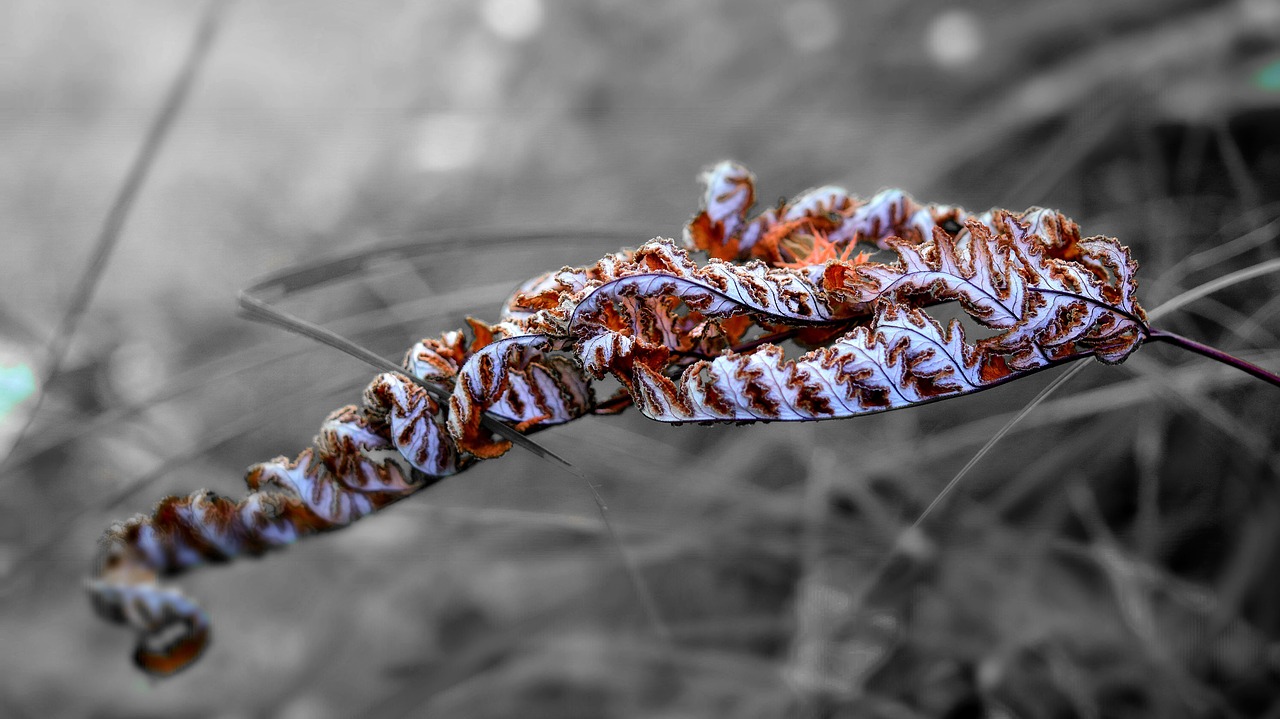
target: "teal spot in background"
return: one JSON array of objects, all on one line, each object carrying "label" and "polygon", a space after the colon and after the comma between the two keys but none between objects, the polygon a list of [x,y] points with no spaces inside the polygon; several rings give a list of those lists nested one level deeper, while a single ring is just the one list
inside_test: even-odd
[{"label": "teal spot in background", "polygon": [[1260,69],[1254,76],[1254,84],[1262,89],[1272,91],[1280,91],[1280,60],[1276,60]]},{"label": "teal spot in background", "polygon": [[36,391],[36,379],[34,373],[30,367],[24,364],[11,367],[7,366],[0,366],[0,419],[4,418],[11,410]]}]

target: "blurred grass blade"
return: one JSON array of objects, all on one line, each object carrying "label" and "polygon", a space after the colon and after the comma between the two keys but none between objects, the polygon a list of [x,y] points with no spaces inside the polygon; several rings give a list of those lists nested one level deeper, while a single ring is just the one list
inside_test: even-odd
[{"label": "blurred grass blade", "polygon": [[1068,381],[1081,372],[1086,365],[1084,362],[1079,362],[1047,385],[988,440],[962,468],[951,479],[912,524],[909,531],[918,529],[931,514],[951,493],[974,466],[987,454],[1029,414]]},{"label": "blurred grass blade", "polygon": [[1272,259],[1243,269],[1205,283],[1199,286],[1186,291],[1170,299],[1153,309],[1148,314],[1149,319],[1153,321],[1198,299],[1247,280],[1280,271],[1280,259]]},{"label": "blurred grass blade", "polygon": [[[230,0],[211,0],[201,19],[184,60],[146,134],[100,229],[90,258],[73,295],[48,347],[35,398],[10,449],[20,446],[30,430],[47,394],[49,383],[55,376],[79,324],[91,301],[110,257],[117,246],[127,219],[157,157],[188,97],[219,31]],[[0,463],[0,467],[7,466],[10,451]]]},{"label": "blurred grass blade", "polygon": [[[331,331],[273,307],[251,294],[256,287],[240,293],[239,304],[245,316],[252,320],[275,325],[294,333],[308,337],[363,361],[382,371],[403,375],[424,389],[435,399],[447,403],[451,394],[447,389],[409,374],[402,367]],[[501,421],[487,411],[481,421],[485,428],[538,456],[556,462],[573,471],[573,465],[565,459],[545,448]]]},{"label": "blurred grass blade", "polygon": [[446,251],[497,252],[509,246],[527,246],[541,244],[561,246],[568,240],[607,240],[610,247],[625,243],[639,244],[652,236],[652,231],[644,228],[623,228],[543,227],[545,228],[511,230],[495,228],[463,229],[434,232],[414,241],[360,248],[343,254],[293,266],[262,279],[249,290],[258,295],[272,290],[274,297],[285,297],[300,291],[310,290],[355,276],[388,261],[406,262],[437,256]]}]

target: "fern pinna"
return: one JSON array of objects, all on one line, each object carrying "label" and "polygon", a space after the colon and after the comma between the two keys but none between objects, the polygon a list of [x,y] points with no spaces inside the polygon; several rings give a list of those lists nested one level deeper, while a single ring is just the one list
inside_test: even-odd
[{"label": "fern pinna", "polygon": [[[151,674],[168,675],[192,664],[209,641],[209,619],[196,603],[159,580],[207,563],[263,553],[307,535],[340,528],[485,459],[501,456],[528,433],[594,413],[613,413],[631,404],[652,419],[671,423],[821,420],[887,411],[971,393],[1088,355],[1108,363],[1120,362],[1145,341],[1168,340],[1280,384],[1274,374],[1183,338],[1151,328],[1135,297],[1137,264],[1113,237],[1082,237],[1076,224],[1055,210],[967,212],[957,207],[919,204],[903,192],[888,189],[865,201],[838,187],[820,187],[752,217],[754,178],[741,166],[726,161],[706,172],[702,210],[687,224],[683,244],[662,238],[604,257],[592,266],[562,269],[527,281],[507,301],[496,324],[478,322],[412,346],[399,371],[379,374],[367,388],[361,405],[341,408],[326,418],[312,447],[292,459],[281,457],[252,467],[245,478],[251,492],[238,502],[205,490],[161,500],[153,512],[112,525],[103,538],[89,593],[100,615],[137,631],[136,663]],[[971,341],[957,319],[943,327],[927,312],[933,304],[955,302],[990,335]],[[623,387],[612,397],[596,397],[592,383],[609,374]],[[784,357],[784,340],[809,350],[793,359]],[[871,261],[875,254],[896,256],[889,262]]]}]

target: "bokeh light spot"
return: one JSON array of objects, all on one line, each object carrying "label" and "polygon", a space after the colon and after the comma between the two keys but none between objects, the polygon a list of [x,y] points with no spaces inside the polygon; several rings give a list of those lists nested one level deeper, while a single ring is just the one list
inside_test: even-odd
[{"label": "bokeh light spot", "polygon": [[420,123],[417,136],[416,157],[419,167],[424,170],[434,172],[447,172],[465,169],[479,163],[483,150],[481,126],[477,118],[464,113],[443,112],[427,115]]},{"label": "bokeh light spot", "polygon": [[938,14],[931,22],[926,33],[926,49],[932,59],[940,66],[952,69],[966,66],[978,58],[982,50],[982,28],[975,15],[967,10],[952,9]]},{"label": "bokeh light spot", "polygon": [[511,41],[519,41],[531,38],[543,25],[544,11],[542,0],[484,0],[481,9],[482,17],[486,25],[498,36]]},{"label": "bokeh light spot", "polygon": [[1280,60],[1276,60],[1261,68],[1254,76],[1254,84],[1261,89],[1269,91],[1280,91]]},{"label": "bokeh light spot", "polygon": [[21,364],[14,366],[0,365],[0,419],[2,419],[13,409],[34,393],[36,389],[36,378],[32,369],[27,364]]}]

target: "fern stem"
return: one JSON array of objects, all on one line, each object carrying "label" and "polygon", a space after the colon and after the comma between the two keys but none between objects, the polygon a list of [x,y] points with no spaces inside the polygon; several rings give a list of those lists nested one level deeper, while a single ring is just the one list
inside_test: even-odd
[{"label": "fern stem", "polygon": [[1151,329],[1147,335],[1147,341],[1163,341],[1214,360],[1221,363],[1238,369],[1280,388],[1280,376],[1272,372],[1220,350],[1175,333],[1162,330]]}]

